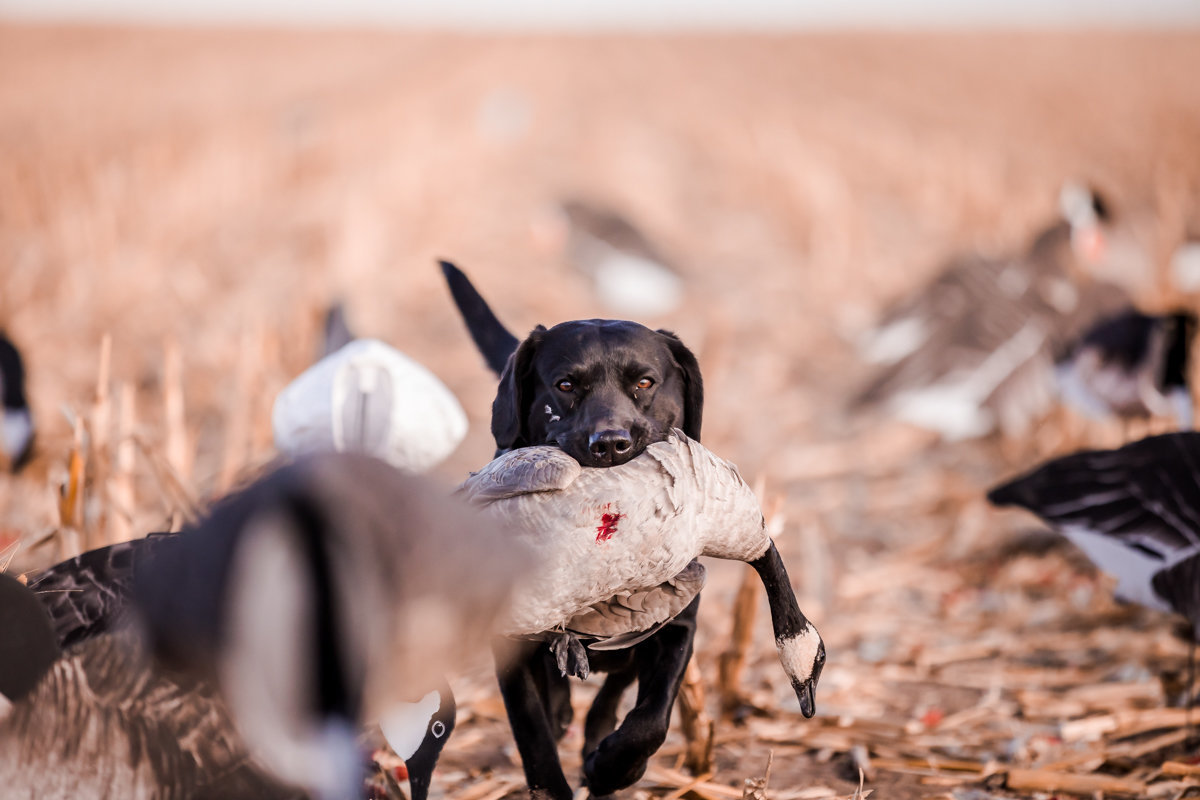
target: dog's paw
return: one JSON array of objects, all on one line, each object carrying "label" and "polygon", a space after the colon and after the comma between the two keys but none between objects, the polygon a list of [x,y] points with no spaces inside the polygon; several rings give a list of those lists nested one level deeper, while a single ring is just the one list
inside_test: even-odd
[{"label": "dog's paw", "polygon": [[[662,743],[662,737],[642,735],[632,735],[624,727],[603,739],[598,747],[585,758],[584,775],[588,790],[594,796],[608,795],[632,785],[643,776],[647,768],[649,759]],[[637,731],[643,734],[650,732]]]}]

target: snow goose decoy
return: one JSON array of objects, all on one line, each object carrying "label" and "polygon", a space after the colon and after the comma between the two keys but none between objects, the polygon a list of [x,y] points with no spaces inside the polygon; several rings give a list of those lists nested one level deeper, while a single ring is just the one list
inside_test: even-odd
[{"label": "snow goose decoy", "polygon": [[684,282],[675,268],[629,220],[612,210],[572,199],[557,204],[533,221],[535,238],[553,250],[560,252],[568,263],[590,277],[600,303],[628,318],[659,316],[670,312],[681,304],[684,293]]},{"label": "snow goose decoy", "polygon": [[851,408],[883,407],[897,418],[938,433],[948,441],[976,437],[998,430],[1017,433],[1052,406],[1055,398],[1053,358],[1096,317],[1129,305],[1126,292],[1113,284],[1088,279],[1078,264],[1089,263],[1103,253],[1103,227],[1109,215],[1098,196],[1071,188],[1064,192],[1062,209],[1066,219],[1040,233],[1023,256],[994,260],[978,256],[957,259],[914,295],[889,308],[859,347],[865,360],[882,366],[851,402]]},{"label": "snow goose decoy", "polygon": [[1193,428],[1193,401],[1188,383],[1191,351],[1197,328],[1197,316],[1188,310],[1164,315],[1150,315],[1131,309],[1102,320],[1090,329],[1056,366],[1056,375],[1063,401],[1094,418],[1114,417],[1127,418],[1154,416],[1173,416],[1181,428]]},{"label": "snow goose decoy", "polygon": [[684,609],[703,585],[704,569],[695,559],[704,556],[746,561],[758,571],[767,591],[777,648],[806,718],[815,714],[814,690],[825,660],[824,645],[815,627],[800,611],[781,558],[766,529],[757,498],[734,467],[677,430],[665,441],[649,445],[641,455],[620,466],[586,469],[559,448],[544,446],[521,448],[501,456],[468,479],[459,490],[541,556],[545,568],[531,573],[514,588],[512,608],[497,630],[510,637],[551,639],[561,668],[586,677],[586,647],[594,650],[631,646]]},{"label": "snow goose decoy", "polygon": [[[169,665],[187,668],[216,681],[250,750],[272,773],[327,798],[350,796],[363,778],[354,735],[364,721],[387,718],[395,705],[421,699],[445,684],[442,676],[470,659],[504,609],[514,578],[527,569],[533,557],[517,543],[496,544],[494,520],[484,519],[432,482],[404,473],[378,459],[357,453],[322,453],[301,457],[219,503],[204,521],[163,543],[154,553],[153,568],[135,572],[134,597],[156,653]],[[432,743],[440,751],[444,735]],[[424,727],[438,728],[434,717]]]},{"label": "snow goose decoy", "polygon": [[4,334],[0,332],[0,392],[3,408],[3,416],[0,420],[0,448],[4,453],[10,469],[14,472],[19,471],[29,460],[33,454],[34,430],[32,417],[25,395],[25,373],[22,358],[14,343]]},{"label": "snow goose decoy", "polygon": [[[387,344],[374,339],[357,339],[341,344],[284,388],[277,397],[271,414],[276,447],[287,456],[320,451],[360,451],[379,457],[399,468],[413,472],[427,471],[449,456],[467,434],[467,416],[451,391],[428,369]],[[326,340],[328,348],[342,336],[334,319]]]},{"label": "snow goose decoy", "polygon": [[137,636],[131,630],[96,636],[62,653],[58,648],[48,615],[33,591],[11,576],[0,574],[0,782],[6,800],[39,800],[74,797],[116,797],[145,800],[200,797],[301,799],[301,792],[277,783],[251,765],[222,704],[204,684],[153,670]]},{"label": "snow goose decoy", "polygon": [[1113,450],[1086,451],[1051,460],[1031,472],[992,489],[987,498],[996,506],[1018,506],[1032,512],[1085,552],[1098,568],[1118,578],[1115,593],[1118,599],[1184,615],[1200,630],[1200,610],[1195,579],[1200,559],[1200,433],[1178,432],[1147,438]]}]

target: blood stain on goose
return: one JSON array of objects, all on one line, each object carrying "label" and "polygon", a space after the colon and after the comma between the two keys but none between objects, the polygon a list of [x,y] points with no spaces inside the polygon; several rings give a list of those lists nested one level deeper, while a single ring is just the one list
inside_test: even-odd
[{"label": "blood stain on goose", "polygon": [[[596,542],[608,541],[617,531],[617,522],[626,515],[605,511],[601,516],[600,523],[597,527],[597,531]],[[605,508],[610,508],[610,506],[605,506]]]}]

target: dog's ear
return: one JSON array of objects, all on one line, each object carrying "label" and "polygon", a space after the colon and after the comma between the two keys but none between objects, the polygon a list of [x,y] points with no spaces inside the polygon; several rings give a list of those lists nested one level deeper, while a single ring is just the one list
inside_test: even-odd
[{"label": "dog's ear", "polygon": [[534,390],[533,383],[533,361],[546,329],[539,324],[509,357],[500,378],[497,394],[492,407],[491,429],[498,450],[507,450],[527,441],[527,423],[529,408]]},{"label": "dog's ear", "polygon": [[691,439],[699,441],[701,432],[703,404],[703,384],[700,369],[696,357],[673,332],[661,329],[657,332],[665,337],[674,359],[679,366],[684,384],[684,414],[683,431]]}]

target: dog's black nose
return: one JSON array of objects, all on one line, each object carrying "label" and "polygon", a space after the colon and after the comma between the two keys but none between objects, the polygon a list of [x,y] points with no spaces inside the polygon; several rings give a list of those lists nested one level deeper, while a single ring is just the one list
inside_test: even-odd
[{"label": "dog's black nose", "polygon": [[593,458],[604,465],[609,466],[623,463],[631,457],[633,445],[630,433],[625,430],[616,430],[611,429],[595,432],[589,439],[589,451]]}]

